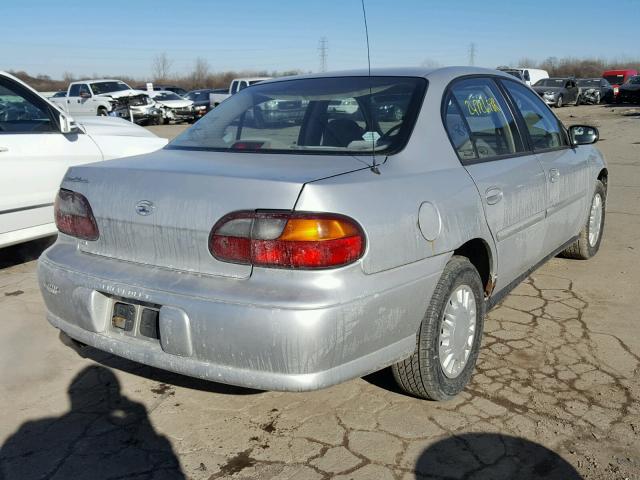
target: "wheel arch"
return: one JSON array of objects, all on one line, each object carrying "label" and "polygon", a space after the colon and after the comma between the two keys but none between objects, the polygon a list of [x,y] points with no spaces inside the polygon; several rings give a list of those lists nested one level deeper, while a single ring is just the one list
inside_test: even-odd
[{"label": "wheel arch", "polygon": [[608,169],[606,168],[602,168],[599,173],[597,177],[597,179],[603,183],[605,189],[605,193],[607,191],[608,183]]},{"label": "wheel arch", "polygon": [[486,294],[488,297],[493,290],[495,283],[495,258],[490,246],[483,238],[474,238],[467,241],[454,250],[453,254],[467,257],[478,271]]}]

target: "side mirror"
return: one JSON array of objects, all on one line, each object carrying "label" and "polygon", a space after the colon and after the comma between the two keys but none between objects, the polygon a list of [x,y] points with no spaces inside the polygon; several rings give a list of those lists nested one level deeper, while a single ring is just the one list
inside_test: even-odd
[{"label": "side mirror", "polygon": [[80,129],[72,117],[65,115],[67,114],[59,113],[59,128],[61,133],[65,134],[78,133]]},{"label": "side mirror", "polygon": [[569,134],[571,141],[573,145],[586,145],[596,143],[599,139],[599,130],[595,127],[580,125],[574,125],[569,128]]},{"label": "side mirror", "polygon": [[89,92],[83,91],[79,93],[80,98],[91,98],[91,94]]}]

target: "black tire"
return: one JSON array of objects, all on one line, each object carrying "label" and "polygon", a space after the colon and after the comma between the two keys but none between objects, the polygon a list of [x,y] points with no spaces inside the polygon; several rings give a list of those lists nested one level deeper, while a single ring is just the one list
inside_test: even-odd
[{"label": "black tire", "polygon": [[600,92],[597,92],[595,97],[594,104],[597,104],[595,105],[602,103],[601,95]]},{"label": "black tire", "polygon": [[555,106],[556,108],[560,108],[564,105],[563,102],[563,96],[561,95],[560,94],[556,102]]},{"label": "black tire", "polygon": [[108,112],[106,108],[104,107],[99,107],[97,110],[97,116],[107,116],[108,114]]},{"label": "black tire", "polygon": [[[440,401],[450,399],[463,390],[469,381],[474,370],[481,343],[485,310],[485,305],[482,281],[476,269],[466,257],[453,256],[446,266],[438,282],[416,337],[416,347],[414,353],[408,358],[393,365],[392,372],[399,386],[406,392],[417,397]],[[440,362],[439,353],[440,334],[444,317],[445,308],[450,299],[451,294],[461,285],[469,286],[475,298],[476,308],[476,327],[471,350],[465,366],[455,378],[446,377]]]},{"label": "black tire", "polygon": [[579,93],[576,97],[576,99],[574,103],[574,106],[579,106],[581,103],[581,99]]},{"label": "black tire", "polygon": [[[602,238],[604,229],[606,213],[606,190],[603,183],[597,179],[595,189],[590,203],[589,204],[586,222],[581,231],[577,240],[561,253],[562,257],[575,259],[586,260],[592,257],[598,252]],[[593,245],[589,242],[591,209],[595,198],[599,194],[602,202],[602,215],[597,238]]]}]

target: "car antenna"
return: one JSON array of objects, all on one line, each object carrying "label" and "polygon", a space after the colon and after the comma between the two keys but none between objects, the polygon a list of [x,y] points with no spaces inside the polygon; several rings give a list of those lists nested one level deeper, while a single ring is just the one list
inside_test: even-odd
[{"label": "car antenna", "polygon": [[[371,123],[373,120],[373,109],[372,94],[371,71],[370,48],[368,30],[366,11],[365,4],[365,0],[361,0],[363,15],[365,29],[366,43],[367,49],[368,71],[369,95],[369,114]],[[378,167],[376,162],[375,147],[375,137],[372,133],[371,137],[372,139],[372,158],[373,162],[371,166],[371,171],[376,174],[380,175],[380,171]]]}]

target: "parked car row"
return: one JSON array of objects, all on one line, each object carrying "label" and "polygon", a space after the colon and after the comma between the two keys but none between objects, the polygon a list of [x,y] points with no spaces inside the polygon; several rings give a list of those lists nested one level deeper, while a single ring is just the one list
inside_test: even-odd
[{"label": "parked car row", "polygon": [[518,78],[525,83],[531,86],[543,99],[549,105],[556,107],[561,107],[568,104],[574,105],[607,103],[638,102],[640,79],[637,79],[638,71],[631,69],[611,70],[603,72],[602,77],[592,78],[558,77],[551,78],[545,70],[522,67],[498,67],[497,69]]},{"label": "parked car row", "polygon": [[116,79],[101,79],[95,80],[72,82],[66,92],[58,92],[49,99],[67,113],[76,116],[115,116],[127,119],[138,124],[155,124],[182,121],[191,122],[195,121],[196,116],[192,101],[183,98],[168,90],[149,90],[134,89],[124,82]]}]

